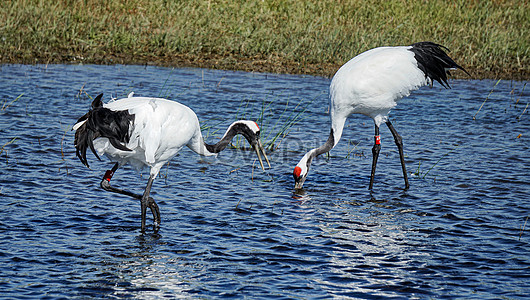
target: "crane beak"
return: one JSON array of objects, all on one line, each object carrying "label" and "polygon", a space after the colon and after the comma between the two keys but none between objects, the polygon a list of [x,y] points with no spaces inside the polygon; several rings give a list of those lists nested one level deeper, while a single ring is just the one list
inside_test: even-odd
[{"label": "crane beak", "polygon": [[271,166],[267,156],[266,155],[265,151],[259,139],[257,141],[253,146],[256,153],[258,157],[262,170],[265,170],[262,158],[260,152],[262,152],[265,159],[267,163],[269,168],[271,168]]},{"label": "crane beak", "polygon": [[303,187],[304,181],[305,183],[305,178],[301,177],[295,177],[295,190],[301,190]]}]

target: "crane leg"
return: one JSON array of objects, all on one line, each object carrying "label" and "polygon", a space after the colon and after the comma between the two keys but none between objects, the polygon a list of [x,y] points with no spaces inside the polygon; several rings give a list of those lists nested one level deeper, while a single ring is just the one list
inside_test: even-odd
[{"label": "crane leg", "polygon": [[400,158],[405,184],[405,189],[409,189],[409,185],[406,168],[403,151],[403,145],[401,136],[399,135],[389,120],[386,123],[391,132],[393,136],[399,152]]},{"label": "crane leg", "polygon": [[[145,202],[146,208],[149,207],[153,215],[155,226],[155,230],[157,230],[160,224],[161,219],[158,205],[156,203],[153,198],[149,196],[149,194],[153,179],[152,180],[150,175],[150,181],[148,181],[148,186],[149,190],[146,195],[145,190],[143,195],[135,194],[134,193],[116,188],[110,185],[110,181],[115,171],[118,169],[119,165],[120,164],[116,163],[111,170],[107,171],[100,184],[103,189],[107,191],[125,195],[141,200],[142,208]],[[142,214],[142,232],[145,228],[145,214]],[[147,198],[143,200],[145,195]]]},{"label": "crane leg", "polygon": [[149,199],[153,199],[149,196],[150,192],[154,178],[151,174],[150,176],[148,182],[141,199],[141,231],[143,232],[145,231],[146,215]]},{"label": "crane leg", "polygon": [[372,165],[371,175],[370,179],[369,190],[372,190],[375,174],[376,166],[381,147],[381,144],[379,132],[379,127],[376,123],[375,128],[374,145],[372,149],[373,158]]}]

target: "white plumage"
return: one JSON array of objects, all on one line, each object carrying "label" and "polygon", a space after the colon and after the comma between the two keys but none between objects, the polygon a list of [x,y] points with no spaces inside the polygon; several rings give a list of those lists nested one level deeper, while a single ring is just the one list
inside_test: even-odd
[{"label": "white plumage", "polygon": [[427,79],[423,73],[416,65],[413,52],[409,51],[409,47],[381,47],[369,50],[355,57],[342,66],[336,73],[330,85],[330,113],[335,136],[335,146],[338,142],[342,134],[342,130],[347,117],[354,113],[363,114],[373,119],[378,126],[387,121],[389,111],[396,106],[398,100],[427,83]]},{"label": "white plumage", "polygon": [[372,189],[376,165],[380,147],[379,125],[386,123],[393,135],[400,154],[405,184],[405,188],[409,187],[403,155],[401,138],[388,119],[389,111],[396,106],[398,100],[409,95],[413,91],[436,80],[441,84],[448,87],[446,74],[448,70],[458,68],[466,71],[458,65],[442,50],[443,46],[430,42],[421,42],[409,46],[387,47],[380,47],[363,52],[346,63],[335,74],[330,85],[330,107],[331,129],[329,137],[326,143],[320,147],[311,150],[305,154],[295,168],[293,173],[296,189],[301,189],[306,179],[313,158],[332,149],[340,140],[346,119],[352,114],[363,114],[373,119],[375,127],[375,144],[372,150],[373,154],[372,172],[369,188]]},{"label": "white plumage", "polygon": [[217,155],[207,151],[204,146],[198,118],[190,108],[177,102],[157,98],[136,97],[122,99],[104,104],[103,107],[116,111],[126,110],[135,117],[129,142],[124,145],[133,151],[124,151],[114,148],[106,137],[94,140],[95,149],[100,155],[104,154],[121,165],[129,164],[137,168],[149,167],[151,176],[156,176],[161,168],[165,164],[181,150],[183,146],[187,146],[196,153],[203,155]]},{"label": "white plumage", "polygon": [[[170,160],[185,146],[197,153],[204,156],[213,156],[224,149],[236,134],[242,134],[253,147],[257,154],[262,168],[264,168],[260,153],[262,151],[265,159],[269,162],[260,141],[260,131],[258,126],[254,121],[240,120],[231,124],[224,135],[218,143],[214,145],[205,144],[200,128],[199,120],[194,112],[188,107],[177,102],[161,98],[135,97],[130,97],[103,104],[101,100],[102,95],[97,96],[92,104],[92,109],[84,116],[80,118],[73,128],[76,132],[75,140],[76,154],[87,167],[86,151],[89,147],[95,155],[104,155],[116,162],[112,170],[108,171],[101,182],[101,186],[106,190],[132,196],[141,200],[142,206],[142,232],[145,226],[145,213],[146,207],[151,207],[156,225],[160,222],[160,218],[157,205],[149,195],[152,182],[157,176],[161,168]],[[148,183],[143,195],[139,195],[111,187],[110,180],[114,172],[121,166],[129,164],[139,169],[146,167],[150,168],[150,175]]]}]

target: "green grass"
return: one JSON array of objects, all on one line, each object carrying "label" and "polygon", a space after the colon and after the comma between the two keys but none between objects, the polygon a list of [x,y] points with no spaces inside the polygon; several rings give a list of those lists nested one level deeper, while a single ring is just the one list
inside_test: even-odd
[{"label": "green grass", "polygon": [[31,0],[0,1],[0,62],[43,63],[70,62],[97,63],[153,63],[161,65],[191,66],[273,72],[302,73],[330,76],[342,64],[360,52],[382,45],[405,45],[429,39],[451,48],[451,55],[477,78],[528,79],[530,74],[530,6],[527,1],[362,1],[358,0],[344,1],[325,0],[315,1],[290,0],[228,1],[190,1],[144,0],[117,1],[101,0],[61,0],[53,1]]},{"label": "green grass", "polygon": [[302,99],[295,105],[287,101],[283,110],[277,112],[271,109],[270,107],[274,100],[269,101],[266,105],[263,103],[261,112],[258,121],[264,134],[263,133],[262,137],[264,147],[272,151],[278,150],[283,140],[297,123],[304,119],[304,114],[308,107],[317,97],[309,100]]}]

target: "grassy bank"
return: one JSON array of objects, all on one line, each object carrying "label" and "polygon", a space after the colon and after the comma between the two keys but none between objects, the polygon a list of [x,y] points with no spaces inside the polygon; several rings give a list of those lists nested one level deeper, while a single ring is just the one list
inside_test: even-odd
[{"label": "grassy bank", "polygon": [[0,2],[0,63],[37,63],[150,63],[160,65],[187,66],[285,73],[300,73],[330,76],[345,62],[362,51],[382,45],[407,45],[418,41],[431,40],[451,48],[451,56],[472,73],[474,78],[530,79],[530,5],[525,1],[362,1],[358,0],[346,1],[327,0],[313,1],[294,0],[288,1],[272,0],[250,1],[192,1],[148,0],[115,1],[103,0],[58,0],[54,1],[13,0]]}]

